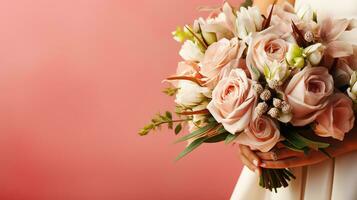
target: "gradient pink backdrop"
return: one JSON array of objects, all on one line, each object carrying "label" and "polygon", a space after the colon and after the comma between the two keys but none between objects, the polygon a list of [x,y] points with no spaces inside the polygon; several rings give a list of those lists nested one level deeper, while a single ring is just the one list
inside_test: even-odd
[{"label": "gradient pink backdrop", "polygon": [[139,0],[135,1],[113,0],[16,0],[8,1],[2,0],[0,4],[0,157],[0,199],[72,200],[153,199],[187,200],[196,199],[215,200],[228,199],[241,170],[241,166],[234,147],[222,145],[206,145],[178,163],[173,162],[176,155],[184,148],[184,144],[173,145],[174,136],[170,132],[166,131],[143,138],[135,133],[154,113],[173,107],[172,99],[165,96],[160,92],[163,87],[161,80],[175,71],[178,55],[179,45],[171,39],[170,33],[178,25],[191,22],[199,14],[195,9],[201,5],[219,5],[222,0],[191,0],[187,1],[159,0]]}]

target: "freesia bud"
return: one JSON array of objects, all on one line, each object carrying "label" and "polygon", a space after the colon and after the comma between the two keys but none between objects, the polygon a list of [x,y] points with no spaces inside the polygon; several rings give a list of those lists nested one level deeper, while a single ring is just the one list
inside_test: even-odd
[{"label": "freesia bud", "polygon": [[298,45],[294,43],[289,45],[289,49],[286,56],[286,61],[287,59],[288,64],[294,68],[300,68],[304,67],[305,62],[303,56],[303,49],[298,46]]},{"label": "freesia bud", "polygon": [[347,92],[350,98],[355,102],[357,102],[357,71],[354,71],[351,76],[350,82],[350,86],[347,90]]},{"label": "freesia bud", "polygon": [[183,81],[179,81],[178,86],[179,89],[176,95],[175,103],[182,105],[186,107],[194,107],[198,105],[202,102],[208,98],[206,97],[210,95],[210,91],[208,88],[202,87],[190,81],[182,80]]},{"label": "freesia bud", "polygon": [[286,63],[279,63],[276,61],[274,61],[270,66],[266,66],[264,69],[264,74],[270,88],[275,89],[279,86],[281,86],[286,79],[290,74],[290,72],[289,68]]},{"label": "freesia bud", "polygon": [[325,47],[320,43],[319,43],[312,45],[304,49],[304,54],[312,65],[318,65],[321,61],[324,54]]}]

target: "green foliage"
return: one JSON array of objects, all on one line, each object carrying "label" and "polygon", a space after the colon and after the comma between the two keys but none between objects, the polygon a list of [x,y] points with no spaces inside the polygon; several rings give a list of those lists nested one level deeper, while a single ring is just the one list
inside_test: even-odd
[{"label": "green foliage", "polygon": [[329,156],[327,157],[332,157],[323,149],[325,149],[330,146],[330,144],[316,141],[311,140],[304,137],[297,132],[295,131],[293,131],[287,134],[283,134],[286,139],[283,143],[286,147],[294,151],[303,152],[307,155],[308,154],[310,150],[314,150],[323,152],[325,154]]},{"label": "green foliage", "polygon": [[176,143],[177,143],[181,142],[186,141],[195,137],[198,137],[217,127],[218,126],[217,122],[213,122],[189,134],[182,137],[175,142]]},{"label": "green foliage", "polygon": [[176,95],[177,91],[178,93],[179,88],[171,87],[167,87],[169,88],[165,88],[162,92],[169,96],[173,96]]},{"label": "green foliage", "polygon": [[227,132],[223,132],[225,133],[222,133],[207,139],[208,140],[203,141],[206,143],[216,143],[220,142],[225,141],[228,135],[232,135],[231,134]]},{"label": "green foliage", "polygon": [[225,140],[225,144],[229,144],[233,142],[238,136],[238,134],[231,134],[227,135],[227,136]]},{"label": "green foliage", "polygon": [[165,114],[160,114],[160,113],[155,116],[148,125],[144,126],[140,131],[139,129],[139,135],[144,136],[148,134],[148,133],[157,129],[159,129],[163,126],[161,125],[167,124],[168,129],[173,129],[174,125],[174,123],[178,123],[177,124],[175,128],[175,133],[178,134],[182,129],[182,123],[189,121],[193,120],[192,119],[188,117],[184,119],[182,119],[174,120],[171,112],[167,111],[166,110]]},{"label": "green foliage", "polygon": [[240,7],[244,7],[247,8],[253,5],[253,1],[251,0],[245,0],[245,2],[243,2],[240,6]]},{"label": "green foliage", "polygon": [[205,137],[201,137],[203,138],[199,138],[194,141],[184,149],[185,150],[181,152],[176,159],[176,161],[180,160],[182,158],[187,155],[187,154],[191,152],[202,144],[203,144],[206,139],[208,138]]},{"label": "green foliage", "polygon": [[175,133],[176,135],[180,133],[182,129],[182,124],[178,124],[175,128]]},{"label": "green foliage", "polygon": [[192,40],[193,42],[194,38],[194,37],[190,31],[185,27],[181,28],[183,27],[177,27],[177,28],[173,33],[172,31],[172,35],[173,35],[175,40],[182,43],[186,41],[187,40]]}]

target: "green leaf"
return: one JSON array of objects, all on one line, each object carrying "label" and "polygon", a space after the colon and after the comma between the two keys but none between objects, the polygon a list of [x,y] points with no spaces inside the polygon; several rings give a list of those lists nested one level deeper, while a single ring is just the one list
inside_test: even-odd
[{"label": "green leaf", "polygon": [[226,132],[225,132],[223,133],[222,133],[213,137],[209,138],[203,142],[207,143],[217,143],[222,141],[226,141],[225,140],[230,133]]},{"label": "green leaf", "polygon": [[162,92],[169,96],[173,96],[176,95],[177,91],[178,93],[179,88],[171,87],[167,87],[169,88],[165,88]]},{"label": "green leaf", "polygon": [[183,28],[181,27],[177,27],[177,29],[173,32],[172,33],[173,36],[175,40],[181,43],[182,43],[187,40],[192,40],[192,42],[194,38],[192,34],[184,27]]},{"label": "green leaf", "polygon": [[176,135],[179,134],[182,129],[182,124],[178,124],[175,128],[175,133]]},{"label": "green leaf", "polygon": [[263,73],[264,71],[264,76],[268,79],[270,79],[270,70],[268,66],[264,66],[264,70]]},{"label": "green leaf", "polygon": [[293,151],[300,152],[305,152],[302,150],[297,148],[289,142],[286,140],[282,142],[286,148],[287,148]]},{"label": "green leaf", "polygon": [[172,120],[172,116],[171,112],[167,111],[166,111],[165,115],[168,119]]},{"label": "green leaf", "polygon": [[175,160],[177,161],[179,160],[185,156],[189,153],[191,152],[202,144],[204,143],[204,142],[207,138],[204,137],[202,138],[197,139],[194,141],[188,146],[179,154]]},{"label": "green leaf", "polygon": [[195,131],[183,137],[182,137],[176,141],[174,142],[177,143],[189,140],[190,139],[203,134],[206,133],[206,132],[211,130],[217,126],[217,123],[212,123],[208,124],[208,125],[198,129],[198,130]]},{"label": "green leaf", "polygon": [[296,151],[302,151],[307,154],[307,150],[313,149],[317,151],[317,150],[326,148],[330,146],[328,143],[313,141],[302,136],[298,133],[296,132],[292,132],[288,134],[286,134],[284,135],[286,139],[283,143],[289,148]]},{"label": "green leaf", "polygon": [[238,136],[238,134],[231,134],[227,135],[227,136],[225,140],[225,144],[229,144],[233,142]]}]

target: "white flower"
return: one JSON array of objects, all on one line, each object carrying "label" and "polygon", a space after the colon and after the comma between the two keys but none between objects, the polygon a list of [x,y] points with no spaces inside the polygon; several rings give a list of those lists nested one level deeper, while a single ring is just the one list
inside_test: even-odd
[{"label": "white flower", "polygon": [[350,98],[355,102],[357,102],[357,71],[354,71],[351,76],[350,82],[350,86],[347,90],[347,92]]},{"label": "white flower", "polygon": [[191,40],[187,40],[182,46],[180,51],[179,54],[184,60],[189,61],[199,61],[199,62],[203,60],[204,55],[201,51],[199,47],[193,42]]},{"label": "white flower", "polygon": [[261,14],[258,8],[256,7],[249,7],[248,9],[242,6],[239,12],[237,12],[237,21],[236,19],[238,37],[242,39],[244,39],[252,33],[256,32],[261,31],[264,19]]},{"label": "white flower", "polygon": [[202,18],[200,18],[194,21],[193,29],[198,35],[202,36],[205,42],[209,45],[213,44],[215,42],[223,38],[229,38],[233,37],[233,35],[228,28],[226,21],[226,15],[222,12],[215,17],[210,17],[206,19]]},{"label": "white flower", "polygon": [[184,80],[178,82],[178,87],[179,89],[176,95],[175,103],[182,105],[186,107],[194,107],[200,104],[210,96],[210,91],[208,88],[202,87],[193,82]]},{"label": "white flower", "polygon": [[305,5],[301,7],[297,10],[297,15],[301,20],[309,22],[310,21],[315,20],[316,16],[316,15],[315,11],[310,7],[312,6],[306,5]]},{"label": "white flower", "polygon": [[304,56],[306,56],[308,60],[309,60],[312,65],[318,65],[321,61],[324,54],[325,48],[321,43],[316,43],[318,44],[315,44],[305,48],[303,52]]},{"label": "white flower", "polygon": [[[289,66],[285,63],[280,63],[276,61],[274,61],[270,66],[266,66],[264,69],[264,74],[267,81],[270,87],[273,87],[270,85],[274,85],[281,86],[289,75],[290,75],[291,71],[289,70]],[[273,88],[271,89],[276,89],[274,88]]]}]

